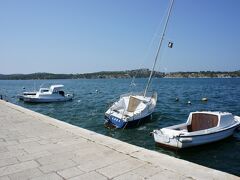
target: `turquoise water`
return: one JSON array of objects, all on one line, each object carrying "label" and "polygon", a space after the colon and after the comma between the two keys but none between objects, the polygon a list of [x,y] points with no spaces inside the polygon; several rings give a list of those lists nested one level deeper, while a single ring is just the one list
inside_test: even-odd
[{"label": "turquoise water", "polygon": [[[236,115],[240,115],[240,78],[234,79],[154,79],[152,88],[158,92],[158,101],[156,109],[150,122],[138,128],[121,130],[113,130],[107,129],[103,126],[104,120],[104,113],[112,102],[116,101],[120,95],[130,91],[128,90],[142,91],[146,83],[146,79],[135,79],[136,86],[131,88],[129,86],[131,79],[104,79],[88,80],[84,79],[74,80],[50,80],[0,81],[0,94],[6,94],[9,101],[19,105],[75,125],[81,127],[133,144],[193,162],[216,169],[231,173],[240,176],[240,132],[235,133],[233,137],[228,138],[222,141],[208,145],[189,149],[182,151],[173,151],[155,146],[154,139],[148,135],[154,129],[185,122],[190,112],[200,110],[209,110],[226,111],[231,112]],[[73,101],[63,103],[35,104],[28,104],[17,100],[16,94],[21,93],[24,86],[28,90],[33,90],[34,86],[38,89],[42,83],[46,84],[64,84],[67,91],[73,92],[76,95]],[[207,97],[209,102],[201,102],[202,97]],[[176,97],[179,97],[179,102],[174,101]],[[192,101],[191,105],[187,105],[187,101]]]}]

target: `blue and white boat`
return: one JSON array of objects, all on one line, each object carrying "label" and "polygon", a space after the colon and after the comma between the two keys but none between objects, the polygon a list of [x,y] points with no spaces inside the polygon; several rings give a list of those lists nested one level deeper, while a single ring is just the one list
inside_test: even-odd
[{"label": "blue and white boat", "polygon": [[157,93],[155,92],[150,96],[143,96],[143,94],[139,93],[134,94],[132,93],[126,94],[121,96],[119,100],[112,105],[107,111],[105,114],[106,123],[110,124],[116,127],[117,128],[125,128],[134,127],[139,125],[145,122],[150,117],[154,110],[156,105],[157,99]]},{"label": "blue and white boat", "polygon": [[144,93],[133,93],[122,95],[119,100],[112,105],[106,112],[105,114],[106,124],[115,126],[117,128],[125,128],[139,125],[143,123],[150,116],[151,116],[154,111],[156,105],[157,99],[157,94],[158,93],[154,92],[150,95],[148,95],[148,90],[152,79],[153,73],[155,69],[156,63],[158,59],[159,53],[162,46],[169,19],[172,9],[174,1],[175,0],[171,0],[170,7],[169,5],[168,13],[161,38],[159,42],[153,65]]}]

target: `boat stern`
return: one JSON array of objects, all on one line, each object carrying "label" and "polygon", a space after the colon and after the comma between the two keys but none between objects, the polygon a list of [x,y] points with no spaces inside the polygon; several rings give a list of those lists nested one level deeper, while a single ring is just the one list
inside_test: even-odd
[{"label": "boat stern", "polygon": [[124,122],[124,120],[112,115],[110,115],[106,113],[105,116],[105,125],[111,127],[109,126],[114,126],[116,128],[124,128],[127,123],[125,120]]},{"label": "boat stern", "polygon": [[158,129],[160,130],[152,130],[154,131],[150,134],[152,134],[157,145],[174,149],[179,149],[184,148],[185,143],[182,142],[179,138],[180,136],[176,134],[177,135],[171,134],[173,133],[171,129],[170,132],[166,133],[163,129]]}]

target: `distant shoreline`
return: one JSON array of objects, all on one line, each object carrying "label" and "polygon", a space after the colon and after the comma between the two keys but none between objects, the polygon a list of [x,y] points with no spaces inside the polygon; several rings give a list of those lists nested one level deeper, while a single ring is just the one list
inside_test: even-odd
[{"label": "distant shoreline", "polygon": [[[139,78],[148,78],[150,71],[149,69],[136,69],[138,70],[116,71],[106,71],[90,73],[76,74],[63,74],[43,73],[21,74],[14,74],[6,75],[0,74],[0,80],[37,80],[58,79],[119,79],[134,78],[132,77]],[[240,78],[240,70],[236,71],[223,72],[219,71],[210,71],[188,72],[176,72],[166,73],[154,71],[154,77],[159,78]]]}]

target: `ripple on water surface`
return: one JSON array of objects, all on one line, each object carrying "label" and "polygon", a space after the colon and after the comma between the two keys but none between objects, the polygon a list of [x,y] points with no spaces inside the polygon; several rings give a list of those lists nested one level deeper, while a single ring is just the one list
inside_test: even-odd
[{"label": "ripple on water surface", "polygon": [[[234,136],[212,144],[180,151],[174,151],[155,146],[154,139],[148,135],[153,129],[165,127],[171,125],[178,124],[186,121],[188,115],[191,111],[206,110],[229,111],[236,115],[240,115],[240,78],[234,79],[155,79],[152,86],[158,93],[158,102],[156,107],[156,111],[150,121],[142,126],[133,129],[117,130],[108,129],[103,127],[104,119],[104,113],[112,102],[116,101],[120,95],[129,91],[129,85],[132,79],[110,79],[88,80],[81,79],[79,80],[45,80],[7,81],[0,81],[0,94],[7,94],[9,101],[22,106],[47,115],[78,126],[133,144],[164,153],[173,156],[227,172],[240,175],[240,133],[235,133]],[[73,101],[63,103],[29,104],[21,102],[16,99],[16,94],[20,93],[23,86],[27,90],[33,90],[34,86],[39,87],[42,83],[49,84],[64,84],[67,91],[74,92],[75,96]],[[135,79],[136,85],[133,90],[140,91],[144,88],[147,79]],[[207,97],[209,101],[205,102],[200,101],[203,97]],[[176,102],[176,96],[180,100]],[[191,100],[191,104],[186,103]]]}]

